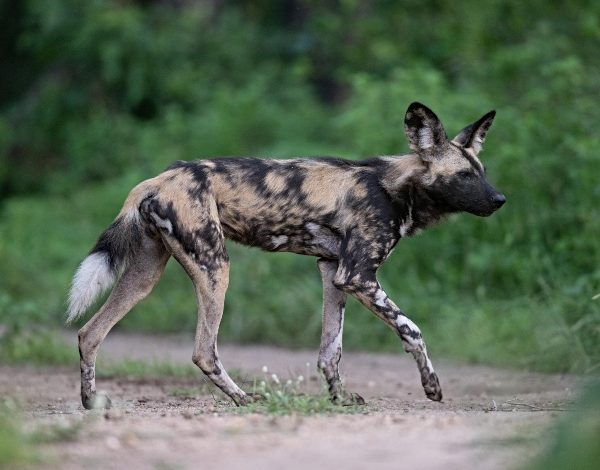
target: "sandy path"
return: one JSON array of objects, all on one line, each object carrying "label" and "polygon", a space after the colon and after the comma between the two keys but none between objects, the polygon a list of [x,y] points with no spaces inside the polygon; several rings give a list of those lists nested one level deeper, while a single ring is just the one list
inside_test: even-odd
[{"label": "sandy path", "polygon": [[[71,369],[36,369],[0,366],[0,396],[15,395],[25,407],[27,424],[31,429],[49,424],[79,430],[65,433],[74,439],[43,446],[47,467],[66,469],[123,468],[130,470],[140,468],[285,469],[324,468],[362,469],[366,468],[491,469],[508,469],[539,451],[548,427],[562,412],[549,409],[564,408],[572,400],[578,380],[571,376],[545,375],[436,361],[445,396],[443,403],[434,403],[424,397],[415,365],[406,354],[345,353],[341,369],[348,389],[361,394],[369,402],[363,414],[323,416],[289,416],[237,415],[232,407],[219,396],[179,397],[173,390],[195,386],[201,379],[174,379],[144,380],[128,378],[99,379],[97,388],[108,391],[115,406],[110,412],[84,412],[78,401],[79,376],[77,364]],[[315,363],[316,351],[297,351],[255,346],[221,346],[220,351],[224,364],[230,369],[238,369],[251,376],[260,376],[263,364],[284,379],[307,374],[306,362]],[[156,337],[113,334],[104,343],[101,355],[103,360],[144,359],[189,364],[193,340],[188,337]],[[308,381],[308,391],[316,393],[319,386],[316,377]]]}]

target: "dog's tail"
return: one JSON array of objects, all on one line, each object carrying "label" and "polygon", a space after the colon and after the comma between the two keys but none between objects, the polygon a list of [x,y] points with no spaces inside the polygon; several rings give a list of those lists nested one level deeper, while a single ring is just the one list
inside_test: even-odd
[{"label": "dog's tail", "polygon": [[73,279],[69,295],[66,323],[68,324],[80,317],[104,291],[111,287],[133,258],[141,245],[144,234],[143,220],[139,212],[139,205],[143,199],[152,193],[152,186],[145,181],[132,190],[126,201],[122,210],[114,221],[100,236],[94,247],[78,268]]}]

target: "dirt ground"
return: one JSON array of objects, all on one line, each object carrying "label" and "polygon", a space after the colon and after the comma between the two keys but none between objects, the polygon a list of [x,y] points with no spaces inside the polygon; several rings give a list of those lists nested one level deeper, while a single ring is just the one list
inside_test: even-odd
[{"label": "dirt ground", "polygon": [[[17,398],[25,410],[26,426],[32,430],[40,428],[63,429],[64,436],[39,448],[46,468],[75,469],[171,469],[307,469],[333,468],[348,469],[508,469],[517,467],[542,449],[552,423],[568,409],[577,389],[578,381],[574,376],[546,375],[459,364],[434,359],[444,392],[444,401],[438,404],[427,400],[422,392],[416,367],[408,354],[347,353],[342,360],[342,373],[348,389],[362,395],[368,402],[363,413],[310,416],[239,415],[221,394],[182,398],[174,391],[202,383],[202,379],[165,378],[156,380],[134,378],[98,379],[97,389],[107,391],[114,403],[111,411],[84,411],[79,402],[79,373],[77,363],[72,368],[40,369],[0,366],[0,396],[10,395]],[[260,376],[263,365],[283,379],[307,376],[307,361],[312,375],[317,351],[293,351],[268,347],[223,345],[220,349],[221,358],[228,369],[237,369],[252,377]],[[100,360],[144,359],[189,364],[193,345],[190,337],[159,337],[113,334],[104,342]],[[317,393],[320,385],[316,377],[309,377],[307,391]]]}]

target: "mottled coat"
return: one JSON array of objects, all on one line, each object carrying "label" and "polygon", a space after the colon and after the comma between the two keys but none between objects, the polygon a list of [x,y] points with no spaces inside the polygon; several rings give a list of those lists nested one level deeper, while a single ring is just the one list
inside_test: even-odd
[{"label": "mottled coat", "polygon": [[381,157],[360,161],[326,158],[281,160],[250,158],[223,158],[176,163],[161,174],[134,187],[117,218],[103,234],[75,276],[70,298],[69,321],[83,313],[101,291],[119,279],[104,307],[79,331],[82,379],[82,401],[87,408],[109,405],[108,398],[95,396],[95,354],[107,333],[156,284],[169,257],[174,256],[194,282],[198,303],[198,323],[193,360],[211,380],[240,405],[252,399],[232,381],[218,359],[216,339],[228,282],[229,258],[223,241],[227,239],[268,251],[284,251],[317,257],[324,288],[323,329],[318,363],[329,384],[332,400],[342,403],[362,403],[360,396],[343,391],[338,369],[346,294],[352,295],[398,333],[406,350],[414,355],[427,397],[440,401],[443,395],[418,327],[389,299],[377,281],[376,272],[400,239],[409,236],[452,213],[464,211],[485,217],[504,204],[504,196],[487,183],[484,167],[477,157],[495,113],[491,112],[461,131],[453,140],[449,140],[436,114],[421,104],[413,103],[406,112],[405,129],[413,153],[405,156]]}]

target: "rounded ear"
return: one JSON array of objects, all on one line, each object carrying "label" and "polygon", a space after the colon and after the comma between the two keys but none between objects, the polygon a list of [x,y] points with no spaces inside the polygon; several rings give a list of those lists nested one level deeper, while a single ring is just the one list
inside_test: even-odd
[{"label": "rounded ear", "polygon": [[496,113],[494,110],[489,112],[477,121],[464,128],[453,140],[456,143],[466,148],[471,148],[477,156],[481,150],[488,131],[491,126]]},{"label": "rounded ear", "polygon": [[412,150],[418,152],[426,151],[447,141],[447,135],[440,121],[434,112],[423,104],[414,101],[407,109],[404,122],[405,132]]}]

